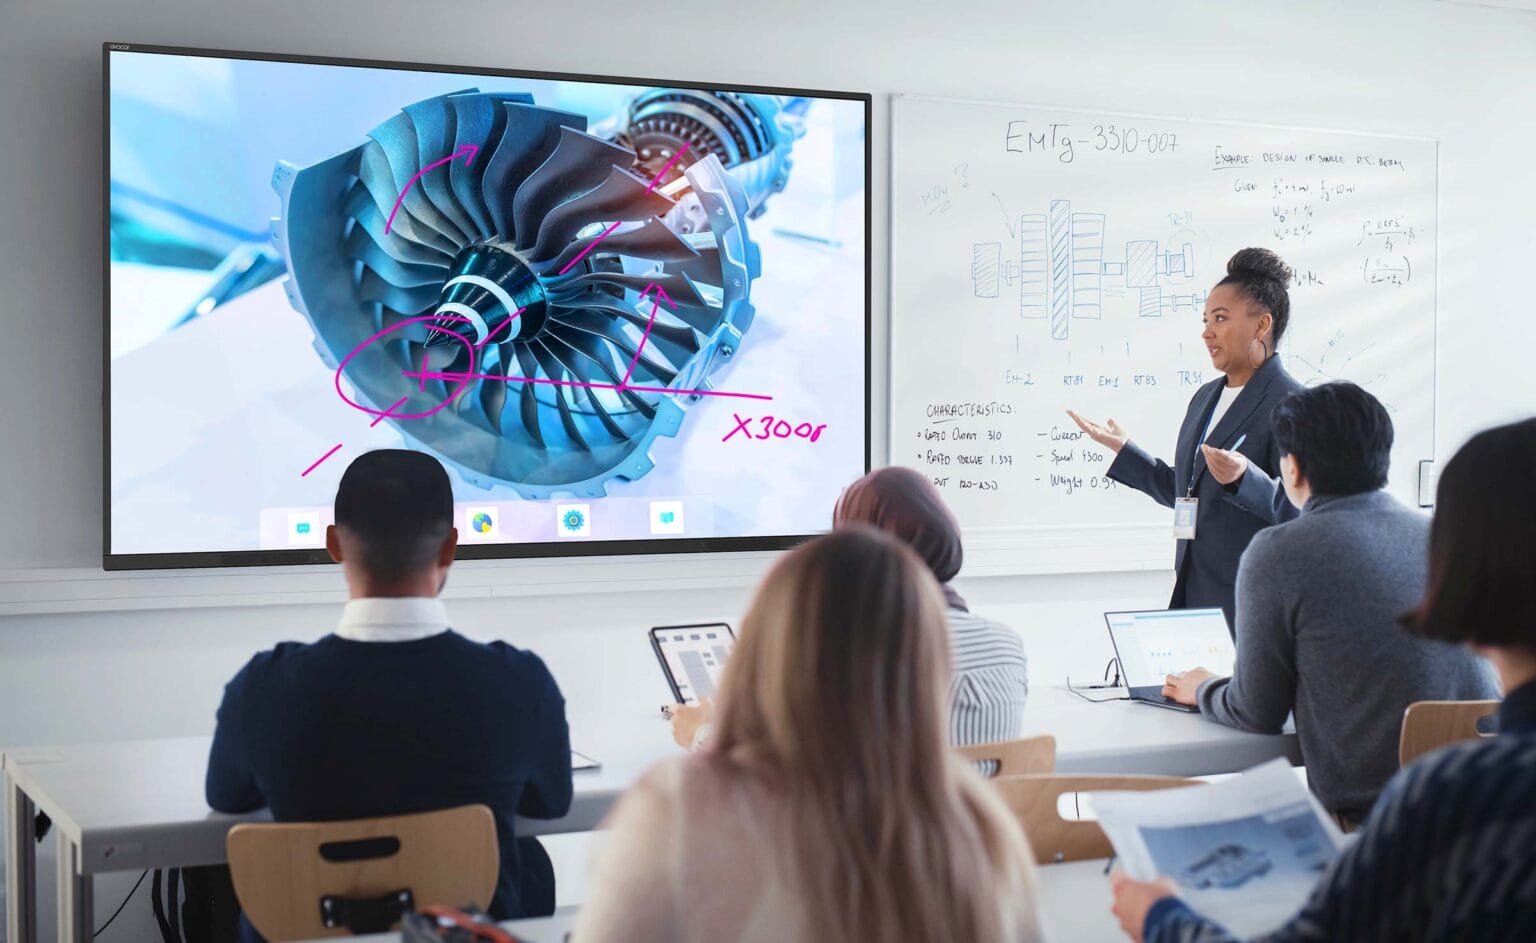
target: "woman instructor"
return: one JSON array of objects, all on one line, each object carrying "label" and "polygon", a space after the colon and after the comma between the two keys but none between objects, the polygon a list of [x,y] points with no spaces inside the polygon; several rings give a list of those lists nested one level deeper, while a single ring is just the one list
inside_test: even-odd
[{"label": "woman instructor", "polygon": [[1112,418],[1104,426],[1069,411],[1069,415],[1091,439],[1117,454],[1106,475],[1175,510],[1176,580],[1169,608],[1220,607],[1234,628],[1234,590],[1239,559],[1253,536],[1262,528],[1296,516],[1278,479],[1279,456],[1270,431],[1270,414],[1276,403],[1303,387],[1281,367],[1276,351],[1288,325],[1290,269],[1270,250],[1247,247],[1231,257],[1226,274],[1206,298],[1202,337],[1214,367],[1224,375],[1196,390],[1180,428],[1172,467],[1141,449]]}]

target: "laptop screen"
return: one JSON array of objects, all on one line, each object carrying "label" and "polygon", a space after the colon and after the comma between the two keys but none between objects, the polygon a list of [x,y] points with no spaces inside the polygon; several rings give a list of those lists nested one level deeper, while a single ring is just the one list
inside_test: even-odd
[{"label": "laptop screen", "polygon": [[1105,613],[1127,688],[1162,686],[1168,674],[1203,667],[1221,676],[1231,675],[1235,659],[1235,651],[1224,614],[1219,608]]}]

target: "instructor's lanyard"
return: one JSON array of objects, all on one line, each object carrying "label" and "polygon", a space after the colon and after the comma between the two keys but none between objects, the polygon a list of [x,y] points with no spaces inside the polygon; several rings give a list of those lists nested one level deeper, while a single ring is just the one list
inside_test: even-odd
[{"label": "instructor's lanyard", "polygon": [[[1192,495],[1201,471],[1205,468],[1204,463],[1196,463],[1199,443],[1204,443],[1214,428],[1221,394],[1219,392],[1217,400],[1213,405],[1210,418],[1197,446],[1197,453],[1191,457],[1191,474],[1185,497],[1175,499],[1174,508],[1175,513],[1173,529],[1173,537],[1180,540],[1194,540],[1196,536],[1196,524],[1199,500]],[[1239,438],[1237,445],[1242,443],[1244,436]]]}]

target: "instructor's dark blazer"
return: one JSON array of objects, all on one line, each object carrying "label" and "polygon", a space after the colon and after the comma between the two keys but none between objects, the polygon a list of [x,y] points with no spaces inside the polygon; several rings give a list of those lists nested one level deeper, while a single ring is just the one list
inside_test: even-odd
[{"label": "instructor's dark blazer", "polygon": [[1239,559],[1254,535],[1263,528],[1297,516],[1278,478],[1280,454],[1272,436],[1270,421],[1272,410],[1279,401],[1304,387],[1284,370],[1273,354],[1260,366],[1204,442],[1229,451],[1240,436],[1246,436],[1239,450],[1251,463],[1243,476],[1233,486],[1223,486],[1209,473],[1198,445],[1226,380],[1224,376],[1200,387],[1192,398],[1178,435],[1173,468],[1128,440],[1106,473],[1110,478],[1148,494],[1165,507],[1173,508],[1175,498],[1186,496],[1193,475],[1195,497],[1199,499],[1195,541],[1176,540],[1175,566],[1177,577],[1169,608],[1221,607],[1235,632],[1235,584]]}]

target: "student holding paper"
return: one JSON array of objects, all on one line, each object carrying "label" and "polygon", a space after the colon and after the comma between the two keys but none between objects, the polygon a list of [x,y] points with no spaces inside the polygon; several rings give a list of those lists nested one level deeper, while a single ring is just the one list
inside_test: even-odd
[{"label": "student holding paper", "polygon": [[[1536,587],[1531,561],[1536,559],[1536,491],[1530,487],[1531,469],[1536,468],[1536,418],[1484,432],[1470,440],[1446,466],[1439,485],[1438,505],[1431,532],[1427,597],[1401,620],[1406,628],[1427,638],[1467,645],[1495,667],[1506,694],[1498,713],[1498,736],[1446,746],[1403,768],[1388,784],[1355,841],[1334,861],[1300,914],[1264,941],[1390,940],[1411,943],[1536,940],[1536,773]],[[1149,943],[1220,943],[1234,939],[1226,930],[1178,900],[1179,887],[1166,878],[1146,883],[1115,875],[1113,910],[1130,938]]]},{"label": "student holding paper", "polygon": [[1409,704],[1423,700],[1482,700],[1498,697],[1495,680],[1487,665],[1468,650],[1405,633],[1396,618],[1424,597],[1430,521],[1420,510],[1408,508],[1385,491],[1394,432],[1388,411],[1374,396],[1352,383],[1335,382],[1297,392],[1276,406],[1271,424],[1285,490],[1301,517],[1257,534],[1242,558],[1238,576],[1237,657],[1232,676],[1224,679],[1200,667],[1167,678],[1164,697],[1199,707],[1206,720],[1249,732],[1277,734],[1293,712],[1309,786],[1346,829],[1358,826],[1397,767],[1401,717]]},{"label": "student holding paper", "polygon": [[1224,375],[1196,390],[1179,430],[1172,467],[1143,450],[1112,418],[1102,425],[1069,410],[1069,415],[1091,439],[1117,455],[1105,474],[1113,479],[1145,493],[1174,512],[1177,578],[1169,608],[1222,607],[1230,626],[1234,626],[1234,591],[1238,561],[1249,541],[1260,529],[1296,516],[1277,480],[1279,455],[1268,433],[1269,412],[1278,401],[1303,387],[1282,368],[1276,351],[1288,325],[1290,270],[1274,252],[1247,247],[1230,258],[1226,276],[1208,293],[1201,337],[1214,367]]}]

